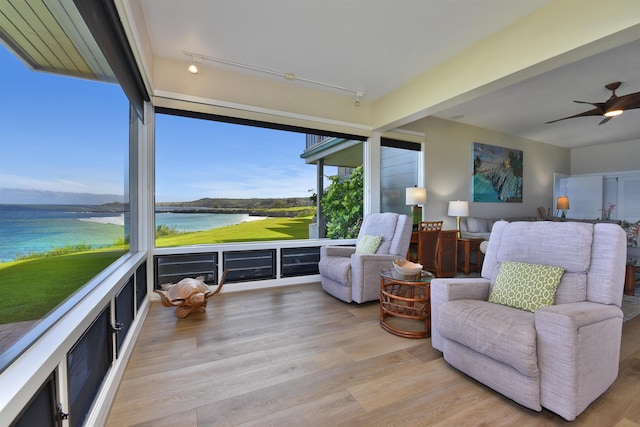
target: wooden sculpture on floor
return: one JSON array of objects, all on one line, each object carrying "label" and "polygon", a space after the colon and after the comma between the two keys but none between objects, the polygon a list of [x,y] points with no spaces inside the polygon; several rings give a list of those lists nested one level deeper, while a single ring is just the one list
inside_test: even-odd
[{"label": "wooden sculpture on floor", "polygon": [[206,311],[207,300],[220,292],[223,286],[227,270],[224,270],[223,274],[215,291],[211,287],[204,283],[204,277],[200,276],[196,278],[185,278],[174,284],[166,284],[162,285],[163,290],[154,290],[154,292],[160,295],[161,299],[162,305],[166,307],[176,307],[175,314],[178,318],[185,318],[194,312],[199,311],[203,312]]}]

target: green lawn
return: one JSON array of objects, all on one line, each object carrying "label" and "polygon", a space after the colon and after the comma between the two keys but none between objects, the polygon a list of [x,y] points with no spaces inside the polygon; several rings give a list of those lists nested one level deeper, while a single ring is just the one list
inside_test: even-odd
[{"label": "green lawn", "polygon": [[97,250],[89,252],[68,255],[54,256],[0,264],[0,320],[0,324],[40,319],[101,271],[125,253],[121,250]]},{"label": "green lawn", "polygon": [[[0,324],[40,319],[101,271],[112,263],[124,253],[122,249],[109,248],[66,255],[57,255],[0,264]],[[158,247],[231,242],[239,242],[304,239],[308,239],[308,226],[311,222],[312,216],[290,218],[269,218],[201,232],[188,233],[159,238],[156,243]]]},{"label": "green lawn", "polygon": [[200,232],[187,233],[159,238],[156,242],[156,247],[165,247],[196,244],[209,244],[216,243],[262,241],[279,240],[308,239],[308,227],[312,220],[312,216],[304,216],[306,217],[282,218],[269,218],[262,220],[251,221],[231,226],[223,227]]}]

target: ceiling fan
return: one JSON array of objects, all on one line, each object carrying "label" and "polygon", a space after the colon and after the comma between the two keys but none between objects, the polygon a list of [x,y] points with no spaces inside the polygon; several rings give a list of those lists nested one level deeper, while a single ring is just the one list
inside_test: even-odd
[{"label": "ceiling fan", "polygon": [[612,118],[621,114],[626,110],[640,108],[640,92],[633,93],[621,96],[617,96],[615,92],[621,84],[621,82],[614,82],[606,85],[605,88],[613,92],[610,98],[604,102],[597,103],[581,101],[573,101],[577,103],[593,105],[595,108],[582,113],[567,117],[547,122],[546,124],[577,117],[594,116],[604,116],[604,119],[598,124],[601,125],[606,123]]}]

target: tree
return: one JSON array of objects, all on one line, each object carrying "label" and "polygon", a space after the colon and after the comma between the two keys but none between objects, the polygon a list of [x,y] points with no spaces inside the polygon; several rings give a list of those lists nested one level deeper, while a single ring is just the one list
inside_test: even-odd
[{"label": "tree", "polygon": [[325,191],[325,194],[322,199],[322,207],[326,225],[327,233],[327,237],[332,238],[353,238],[357,237],[362,222],[363,214],[363,187],[364,183],[363,174],[363,165],[356,167],[350,176],[346,178],[336,176],[330,177],[331,183]]}]

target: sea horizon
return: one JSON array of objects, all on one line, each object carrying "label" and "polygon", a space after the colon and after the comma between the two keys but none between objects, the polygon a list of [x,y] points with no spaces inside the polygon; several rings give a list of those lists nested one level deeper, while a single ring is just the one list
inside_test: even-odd
[{"label": "sea horizon", "polygon": [[[12,261],[17,257],[37,253],[45,253],[53,249],[81,244],[89,245],[95,249],[110,246],[125,239],[125,213],[106,209],[104,205],[0,204],[0,263]],[[265,218],[242,213],[217,213],[185,212],[179,213],[160,210],[155,213],[156,225],[166,226],[180,232],[192,232],[203,231]]]}]

